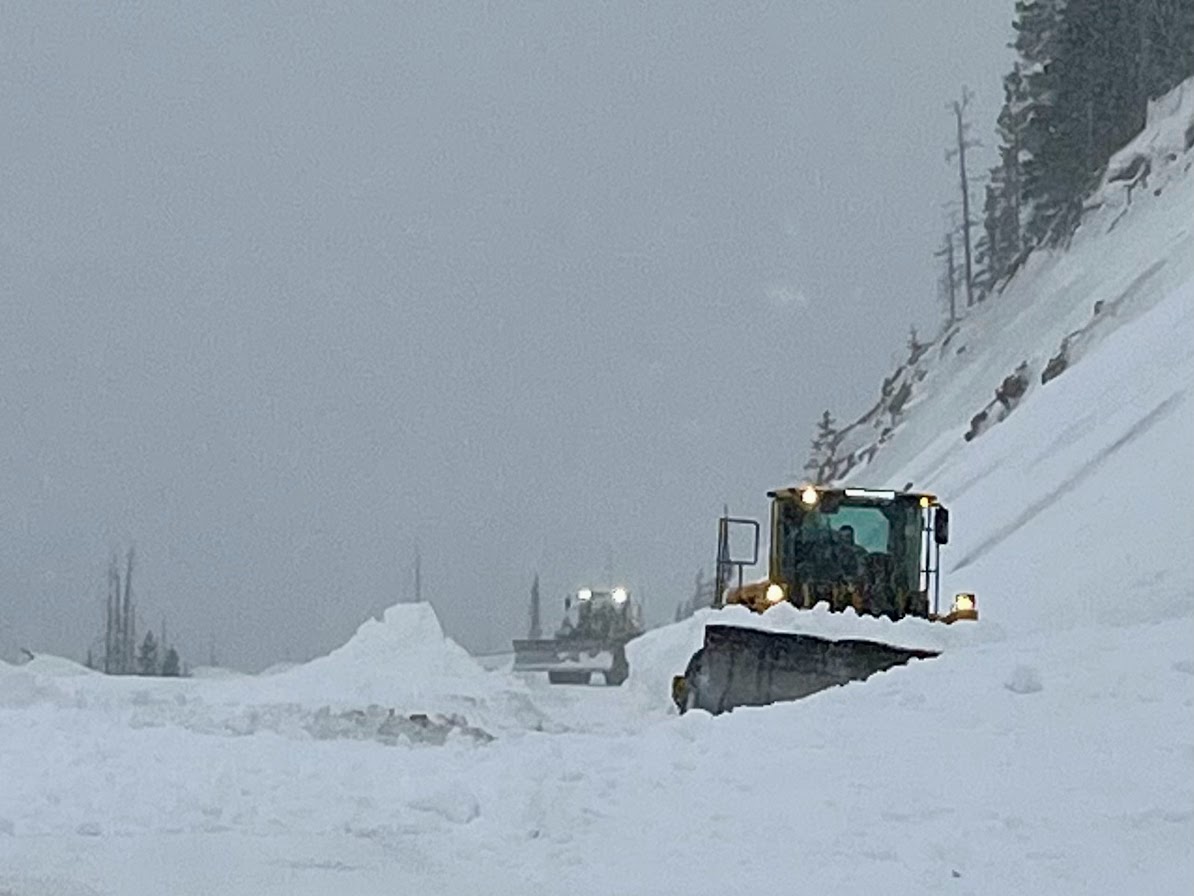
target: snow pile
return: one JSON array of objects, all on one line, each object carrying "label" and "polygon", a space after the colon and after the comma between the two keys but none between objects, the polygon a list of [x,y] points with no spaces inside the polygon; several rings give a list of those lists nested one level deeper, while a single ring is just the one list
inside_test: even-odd
[{"label": "snow pile", "polygon": [[491,691],[491,677],[473,661],[466,651],[444,634],[434,610],[429,603],[396,604],[385,610],[382,620],[367,619],[349,641],[327,655],[270,676],[277,685],[303,694],[325,693],[334,698],[407,703],[412,699],[425,699],[428,684],[453,693],[485,693]]},{"label": "snow pile", "polygon": [[324,704],[340,709],[365,709],[371,705],[394,710],[400,715],[438,713],[461,717],[464,727],[473,722],[487,729],[540,727],[544,717],[535,709],[524,687],[512,676],[489,673],[476,663],[465,650],[445,635],[430,603],[393,605],[385,611],[382,620],[367,619],[350,640],[331,654],[251,682],[252,693],[309,705]]}]

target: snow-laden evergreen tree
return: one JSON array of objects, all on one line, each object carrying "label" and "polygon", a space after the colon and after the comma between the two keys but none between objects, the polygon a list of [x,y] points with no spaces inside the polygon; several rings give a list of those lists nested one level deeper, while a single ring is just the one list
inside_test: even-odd
[{"label": "snow-laden evergreen tree", "polygon": [[1023,125],[1020,131],[1022,147],[1026,155],[1023,167],[1021,198],[1028,210],[1023,231],[1034,245],[1043,241],[1062,209],[1068,187],[1059,180],[1056,161],[1061,133],[1057,122],[1063,116],[1059,108],[1059,71],[1056,61],[1061,54],[1063,22],[1062,17],[1063,0],[1017,0],[1014,27],[1016,35],[1013,45],[1019,54],[1024,88]]},{"label": "snow-laden evergreen tree", "polygon": [[915,326],[911,326],[908,341],[908,349],[909,353],[908,364],[914,364],[921,358],[928,347],[928,344],[920,342],[918,332]]},{"label": "snow-laden evergreen tree", "polygon": [[1139,38],[1139,92],[1145,99],[1154,99],[1166,93],[1182,81],[1194,74],[1194,2],[1190,0],[1141,0],[1138,16]]},{"label": "snow-laden evergreen tree", "polygon": [[154,676],[159,674],[158,645],[151,629],[146,634],[139,648],[137,659],[137,670],[140,675],[147,676]]},{"label": "snow-laden evergreen tree", "polygon": [[1187,0],[1024,0],[1016,4],[1016,47],[1025,76],[1026,97],[1022,146],[1027,155],[1023,168],[1022,200],[1031,209],[1024,229],[1033,244],[1065,242],[1078,225],[1084,202],[1101,177],[1110,156],[1128,142],[1144,125],[1148,101],[1194,73],[1194,2]]},{"label": "snow-laden evergreen tree", "polygon": [[977,249],[981,272],[979,283],[984,295],[998,288],[999,283],[1014,271],[1023,251],[1022,214],[1023,170],[1024,156],[1023,135],[1028,113],[1028,101],[1026,85],[1019,62],[1004,79],[1004,101],[996,123],[996,129],[1000,139],[998,164],[990,170],[989,179],[984,191],[983,230]]},{"label": "snow-laden evergreen tree", "polygon": [[952,230],[947,230],[944,235],[942,247],[933,256],[942,259],[942,271],[939,282],[939,288],[942,302],[947,310],[947,327],[957,321],[957,298],[958,284],[956,259],[954,247],[954,238]]},{"label": "snow-laden evergreen tree", "polygon": [[167,650],[162,663],[160,675],[167,677],[177,677],[181,675],[181,669],[180,658],[175,648],[171,646]]},{"label": "snow-laden evergreen tree", "polygon": [[832,467],[837,435],[836,423],[829,411],[825,410],[817,425],[817,430],[812,442],[810,455],[803,468],[812,482],[818,484],[826,482]]}]

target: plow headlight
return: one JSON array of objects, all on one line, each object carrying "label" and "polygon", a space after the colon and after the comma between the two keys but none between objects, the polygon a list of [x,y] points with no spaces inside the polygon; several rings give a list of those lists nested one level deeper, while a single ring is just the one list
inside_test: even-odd
[{"label": "plow headlight", "polygon": [[945,622],[953,622],[961,620],[967,620],[974,621],[978,619],[978,612],[974,593],[964,592],[955,595],[950,613],[945,617]]},{"label": "plow headlight", "polygon": [[583,588],[578,591],[577,596],[578,600],[583,601],[589,601],[592,597],[592,591],[588,588]]},{"label": "plow headlight", "polygon": [[807,507],[812,507],[816,505],[819,496],[815,487],[807,486],[800,491],[800,501]]},{"label": "plow headlight", "polygon": [[785,598],[785,593],[784,588],[780,585],[775,583],[771,583],[766,590],[765,597],[767,603],[773,605],[782,602]]},{"label": "plow headlight", "polygon": [[612,598],[615,604],[622,605],[628,600],[628,593],[626,589],[621,587],[613,589]]}]

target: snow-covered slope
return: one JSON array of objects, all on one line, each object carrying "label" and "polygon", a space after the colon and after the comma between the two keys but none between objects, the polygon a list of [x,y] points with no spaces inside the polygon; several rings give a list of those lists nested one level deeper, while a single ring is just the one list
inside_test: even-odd
[{"label": "snow-covered slope", "polygon": [[[1187,145],[1194,121],[1194,79],[1153,105],[1148,128],[1114,158],[1070,251],[1035,256],[1004,290],[953,330],[924,357],[922,378],[898,427],[872,459],[849,472],[851,480],[931,488],[954,506],[954,542],[946,562],[947,577],[954,586],[981,592],[985,616],[1012,627],[1036,629],[1094,621],[1106,623],[1186,617],[1194,607],[1194,567],[1178,562],[1194,541],[1194,380],[1194,149]],[[980,433],[967,440],[972,418],[1003,379],[1026,364],[1028,390],[1007,410],[992,411]],[[1041,375],[1065,345],[1065,367],[1042,384]],[[1129,197],[1124,171],[1149,172]]]},{"label": "snow-covered slope", "polygon": [[[1184,146],[1194,89],[1190,84],[1158,105],[1148,131],[1115,162],[1132,168],[1132,153],[1146,153],[1150,180],[1126,205],[1124,181],[1109,178],[1070,252],[1032,259],[1010,285],[916,362],[892,429],[850,480],[932,488],[956,511],[946,570],[949,585],[978,591],[983,618],[976,626],[951,628],[777,609],[764,624],[793,630],[867,635],[941,647],[943,655],[794,703],[718,716],[670,713],[666,686],[698,643],[707,614],[647,634],[631,647],[632,679],[621,689],[555,688],[480,669],[444,637],[428,607],[396,607],[327,658],[270,675],[169,681],[105,678],[51,657],[0,670],[0,894],[313,894],[318,893],[711,894],[789,891],[914,893],[1187,894],[1194,891],[1194,586],[1188,556],[1194,543],[1194,244],[1194,152]],[[962,438],[996,386],[1024,362],[1030,387],[1006,417]],[[1039,375],[1070,332],[1066,369],[1042,385]],[[865,422],[848,436],[873,447],[883,432]]]},{"label": "snow-covered slope", "polygon": [[[910,482],[935,489],[944,469],[975,466],[966,450],[974,417],[988,411],[974,442],[984,441],[1007,411],[995,398],[1005,379],[1022,369],[1027,392],[1015,406],[1029,404],[1038,396],[1055,391],[1098,345],[1194,278],[1194,156],[1186,142],[1194,115],[1194,78],[1151,105],[1147,129],[1115,156],[1068,251],[1035,252],[1007,285],[894,372],[884,384],[877,404],[842,432],[835,451],[837,478],[898,487]],[[1125,358],[1118,377],[1144,382],[1159,376],[1181,383],[1179,371],[1167,372],[1161,363],[1146,369],[1148,358],[1116,352]],[[1066,369],[1041,381],[1051,360],[1064,356]],[[1049,431],[1072,415],[1064,413],[1041,433],[1041,450],[1050,445]],[[1097,422],[1102,409],[1094,403],[1086,411]]]}]

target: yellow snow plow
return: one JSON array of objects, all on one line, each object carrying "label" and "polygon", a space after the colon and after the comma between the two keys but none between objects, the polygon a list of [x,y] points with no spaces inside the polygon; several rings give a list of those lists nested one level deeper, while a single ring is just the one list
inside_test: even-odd
[{"label": "yellow snow plow", "polygon": [[[823,603],[834,613],[852,609],[859,615],[885,616],[895,621],[910,616],[946,623],[979,618],[974,594],[957,594],[948,612],[940,613],[940,549],[949,539],[949,514],[933,494],[859,488],[824,488],[808,485],[772,491],[767,579],[743,583],[743,569],[757,563],[760,529],[756,521],[726,516],[720,520],[715,600],[717,606],[740,604],[760,614],[783,602],[805,610]],[[797,699],[831,686],[858,680],[912,660],[935,657],[937,653],[867,640],[835,640],[814,635],[767,631],[741,625],[707,625],[703,646],[691,658],[684,673],[673,678],[672,697],[681,713],[696,707],[717,714],[741,705],[761,705]]]}]

